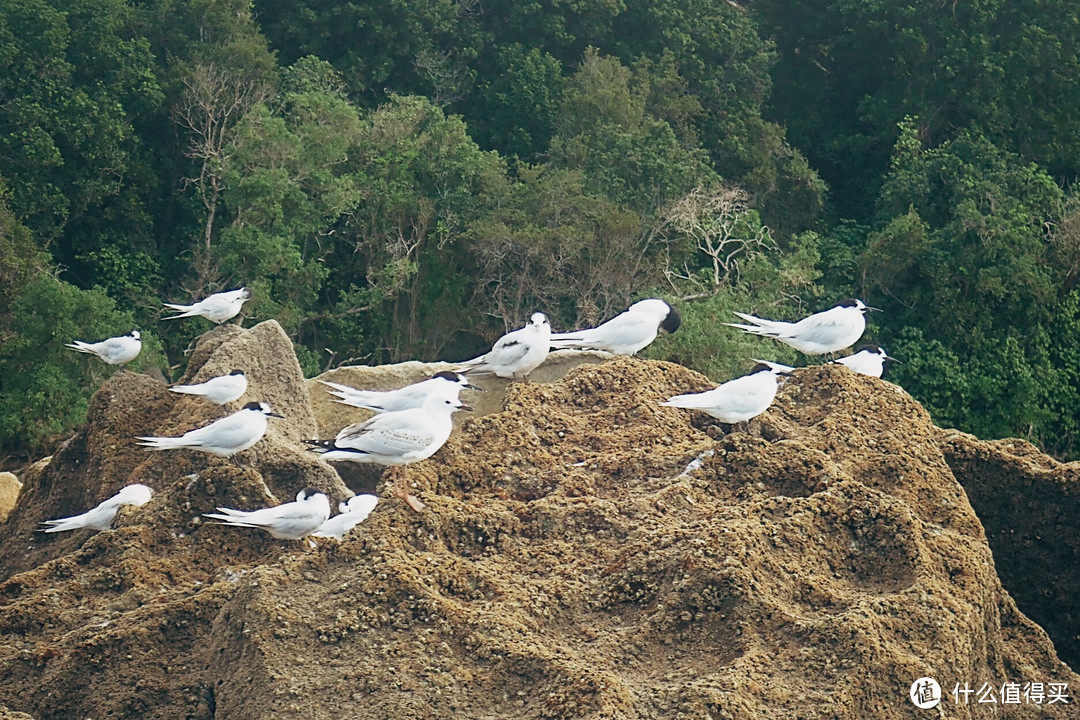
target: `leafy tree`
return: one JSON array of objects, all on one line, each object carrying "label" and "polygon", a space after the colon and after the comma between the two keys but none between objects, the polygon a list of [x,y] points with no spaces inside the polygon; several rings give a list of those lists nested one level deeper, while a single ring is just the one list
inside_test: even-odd
[{"label": "leafy tree", "polygon": [[[112,371],[95,359],[72,352],[63,346],[74,339],[96,340],[130,332],[136,325],[130,313],[118,311],[112,300],[99,290],[82,290],[58,278],[50,266],[50,257],[36,246],[29,231],[17,221],[5,204],[0,206],[0,305],[5,310],[0,313],[0,452],[27,458],[42,451],[44,445],[83,421],[89,397],[104,373]],[[160,345],[151,333],[143,333],[143,352],[131,365],[135,369],[161,365]]]},{"label": "leafy tree", "polygon": [[505,156],[517,156],[526,161],[535,162],[546,151],[553,133],[558,113],[558,105],[566,84],[561,65],[555,57],[536,47],[528,47],[516,43],[507,47],[499,48],[496,62],[497,72],[478,79],[478,90],[488,111],[470,119],[471,132],[480,144],[493,148]]},{"label": "leafy tree", "polygon": [[578,71],[570,80],[563,96],[551,149],[552,163],[560,168],[581,168],[592,192],[604,195],[643,215],[656,215],[660,209],[701,182],[715,178],[703,152],[682,147],[670,125],[646,113],[646,92],[634,82],[632,71],[613,58],[604,58],[593,48],[586,53]]},{"label": "leafy tree", "polygon": [[1054,272],[1046,260],[1048,247],[1044,224],[1060,201],[1062,191],[1044,171],[998,149],[983,136],[969,131],[938,148],[926,149],[919,142],[915,123],[904,123],[890,174],[879,198],[880,229],[871,236],[870,247],[864,259],[864,270],[870,289],[882,291],[890,317],[899,324],[922,327],[934,337],[949,338],[949,345],[960,350],[975,347],[982,338],[1009,327],[1019,328],[1045,320],[1054,304]]},{"label": "leafy tree", "polygon": [[813,298],[822,290],[816,284],[818,275],[815,265],[819,259],[814,235],[801,236],[786,254],[774,246],[767,252],[754,253],[744,260],[737,275],[731,275],[713,292],[702,297],[698,291],[699,285],[676,280],[670,286],[676,297],[689,291],[692,299],[678,305],[684,321],[676,334],[659,337],[645,352],[646,356],[680,363],[704,373],[717,382],[722,382],[747,372],[753,365],[753,358],[762,358],[796,365],[801,363],[798,353],[783,344],[747,334],[723,324],[737,320],[734,311],[754,312],[779,319],[798,317],[808,312],[800,298]]},{"label": "leafy tree", "polygon": [[109,225],[138,233],[138,225],[144,221],[142,187],[154,185],[145,172],[135,126],[139,119],[158,109],[162,99],[147,41],[131,36],[132,9],[121,0],[74,0],[62,2],[47,0],[3,0],[0,4],[0,74],[5,80],[0,87],[0,158],[10,190],[11,209],[42,241],[54,244],[59,260],[78,271],[88,271],[80,280],[85,284],[94,283],[96,267],[83,261],[106,244],[122,244],[123,236],[106,235],[102,244],[95,242]]},{"label": "leafy tree", "polygon": [[775,39],[779,58],[774,71],[773,107],[775,116],[784,120],[794,144],[803,150],[828,182],[841,215],[865,221],[873,211],[873,197],[887,170],[899,123],[908,114],[923,118],[923,138],[929,148],[946,142],[962,129],[981,128],[995,145],[1019,153],[1023,160],[1037,163],[1063,177],[1074,177],[1080,168],[1080,139],[1074,109],[1080,96],[1079,57],[1075,41],[1079,18],[1074,5],[1063,0],[1036,3],[984,2],[935,6],[898,0],[872,0],[857,3],[834,0],[756,0],[753,4],[765,34]]},{"label": "leafy tree", "polygon": [[504,202],[473,224],[469,232],[470,253],[476,257],[479,265],[471,305],[504,321],[498,332],[521,325],[533,311],[544,310],[556,327],[582,326],[621,312],[634,293],[659,281],[656,259],[659,247],[642,228],[642,218],[604,197],[589,193],[582,173],[548,166],[521,166]]},{"label": "leafy tree", "polygon": [[879,196],[879,225],[862,260],[864,277],[872,290],[881,293],[887,325],[900,340],[891,349],[906,362],[894,374],[915,397],[926,403],[940,423],[956,425],[991,438],[1014,433],[1035,437],[1046,435],[1054,414],[1046,390],[1053,375],[1044,328],[1053,327],[1060,274],[1049,260],[1053,252],[1045,224],[1062,202],[1062,192],[1045,172],[996,147],[984,136],[969,131],[936,148],[923,148],[915,121],[903,122],[890,173]]},{"label": "leafy tree", "polygon": [[471,224],[499,202],[506,192],[505,164],[495,153],[484,152],[471,140],[461,119],[447,114],[425,98],[393,96],[388,103],[366,116],[357,143],[350,155],[349,167],[356,177],[357,202],[327,263],[333,266],[329,284],[355,305],[371,310],[362,320],[364,334],[375,340],[369,349],[379,361],[434,356],[460,328],[429,322],[435,316],[446,318],[448,309],[461,307],[469,297],[472,262],[463,239]]}]

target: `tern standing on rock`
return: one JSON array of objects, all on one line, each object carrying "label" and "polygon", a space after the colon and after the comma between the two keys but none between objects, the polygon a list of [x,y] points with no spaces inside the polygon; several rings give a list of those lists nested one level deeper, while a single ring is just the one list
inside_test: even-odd
[{"label": "tern standing on rock", "polygon": [[202,300],[190,305],[164,303],[165,307],[175,310],[180,311],[180,314],[162,318],[168,320],[197,316],[202,316],[216,324],[220,324],[234,317],[241,311],[243,303],[251,297],[250,291],[244,287],[234,290],[221,292],[208,296]]},{"label": "tern standing on rock", "polygon": [[370,410],[377,413],[397,411],[422,407],[427,398],[431,396],[457,400],[462,389],[480,390],[475,386],[470,384],[465,376],[459,373],[450,371],[441,371],[430,378],[392,391],[359,390],[346,385],[320,380],[323,385],[331,388],[330,393],[336,397],[336,401],[351,406]]},{"label": "tern standing on rock", "polygon": [[92,354],[108,364],[113,365],[124,365],[137,357],[142,347],[139,330],[133,330],[128,335],[113,337],[97,343],[88,343],[77,340],[65,346],[82,353]]},{"label": "tern standing on rock", "polygon": [[430,396],[421,408],[381,413],[366,421],[343,428],[332,441],[306,441],[327,461],[347,461],[391,466],[395,475],[394,494],[406,500],[414,510],[421,511],[425,505],[407,490],[407,471],[403,466],[429,458],[445,444],[453,429],[452,414],[458,410],[472,410],[458,400]]},{"label": "tern standing on rock", "polygon": [[759,363],[746,375],[727,382],[712,390],[699,393],[677,395],[663,402],[661,406],[700,410],[724,423],[733,424],[749,420],[766,411],[773,401],[779,387],[779,375],[788,375],[793,368],[775,363]]},{"label": "tern standing on rock", "polygon": [[857,348],[856,352],[849,356],[835,360],[834,363],[843,365],[861,374],[881,379],[883,373],[885,361],[901,362],[887,355],[884,349],[876,345],[864,345]]},{"label": "tern standing on rock", "polygon": [[180,437],[138,437],[140,444],[150,450],[191,449],[223,457],[230,457],[255,445],[264,435],[268,426],[268,417],[283,417],[273,412],[268,404],[259,402],[251,402],[238,411],[203,427],[191,430]]},{"label": "tern standing on rock", "polygon": [[532,314],[530,321],[525,327],[506,334],[499,339],[487,354],[461,364],[458,368],[469,374],[494,374],[499,377],[523,380],[547,358],[551,344],[551,334],[549,321],[543,313],[537,312]]},{"label": "tern standing on rock", "polygon": [[846,349],[859,340],[865,330],[865,311],[879,309],[866,306],[861,300],[849,299],[828,310],[811,315],[795,323],[762,319],[751,315],[735,312],[738,316],[753,325],[726,323],[724,324],[741,329],[748,333],[774,338],[808,355],[822,355]]},{"label": "tern standing on rock", "polygon": [[661,299],[651,298],[635,303],[627,310],[597,327],[570,332],[551,335],[551,348],[592,349],[606,351],[616,355],[633,355],[654,341],[659,332],[674,333],[681,325],[681,317],[677,310]]},{"label": "tern standing on rock", "polygon": [[173,392],[201,396],[217,404],[222,405],[240,398],[246,392],[248,385],[247,379],[243,371],[237,369],[226,375],[215,377],[203,383],[188,385],[179,385],[168,388]]},{"label": "tern standing on rock", "polygon": [[314,488],[305,488],[297,494],[296,501],[269,508],[251,511],[244,511],[221,507],[216,508],[220,513],[204,513],[205,517],[220,520],[222,524],[240,527],[249,527],[265,530],[273,537],[279,539],[298,540],[316,531],[329,517],[331,513],[328,496]]},{"label": "tern standing on rock", "polygon": [[86,528],[101,531],[110,529],[113,521],[121,505],[141,506],[149,502],[152,497],[153,492],[148,486],[141,484],[131,484],[121,489],[118,493],[102,502],[94,508],[79,515],[52,520],[43,521],[42,524],[48,526],[40,531],[47,533],[52,533]]}]

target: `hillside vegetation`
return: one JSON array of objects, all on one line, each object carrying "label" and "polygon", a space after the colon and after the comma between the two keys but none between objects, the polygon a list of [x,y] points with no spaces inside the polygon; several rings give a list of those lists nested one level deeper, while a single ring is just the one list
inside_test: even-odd
[{"label": "hillside vegetation", "polygon": [[348,361],[460,360],[541,309],[559,331],[610,316],[641,296],[660,295],[680,304],[683,330],[647,352],[723,380],[747,369],[750,356],[797,362],[790,350],[769,349],[722,326],[735,309],[788,320],[853,295],[883,309],[867,336],[904,361],[892,374],[938,422],[988,437],[1023,436],[1059,457],[1076,457],[1080,416],[1080,205],[1070,187],[1080,168],[1080,10],[1066,0],[933,4],[904,2],[638,0],[580,3],[491,0],[348,2],[316,0],[0,0],[0,459],[19,462],[45,451],[82,421],[102,368],[62,348],[73,339],[94,340],[140,328],[147,343],[135,369],[177,378],[205,320],[160,323],[162,301],[184,302],[243,284],[254,291],[245,317],[282,323],[308,376]]}]

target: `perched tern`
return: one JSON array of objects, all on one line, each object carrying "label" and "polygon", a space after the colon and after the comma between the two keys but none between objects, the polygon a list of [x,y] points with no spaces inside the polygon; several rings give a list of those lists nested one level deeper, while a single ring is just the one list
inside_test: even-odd
[{"label": "perched tern", "polygon": [[675,333],[681,323],[681,317],[677,310],[661,299],[649,298],[635,303],[626,311],[594,328],[551,335],[551,348],[556,349],[568,348],[602,350],[618,355],[633,355],[653,342],[659,332]]},{"label": "perched tern", "polygon": [[779,386],[778,376],[789,374],[791,369],[784,365],[759,363],[746,375],[727,382],[712,390],[699,393],[677,395],[660,404],[664,406],[699,410],[725,423],[732,424],[749,420],[766,411],[772,403]]},{"label": "perched tern", "polygon": [[865,311],[878,309],[866,306],[861,300],[849,299],[828,310],[814,314],[794,323],[761,319],[754,316],[736,312],[738,316],[753,325],[724,323],[750,333],[774,338],[808,355],[819,355],[837,352],[853,345],[862,335],[865,329]]},{"label": "perched tern", "polygon": [[262,438],[267,429],[268,417],[283,417],[273,412],[268,404],[259,402],[252,402],[247,404],[240,410],[205,426],[189,431],[180,437],[139,437],[140,444],[150,450],[190,449],[225,457],[229,457],[254,445]]},{"label": "perched tern", "polygon": [[441,371],[430,378],[392,391],[359,390],[348,386],[326,381],[318,381],[331,388],[330,393],[336,397],[336,401],[350,406],[371,410],[378,413],[397,411],[421,407],[429,395],[451,399],[458,399],[461,390],[465,388],[479,390],[476,386],[470,384],[465,376],[459,373],[450,371]]},{"label": "perched tern", "polygon": [[550,349],[550,323],[543,313],[537,312],[532,314],[530,321],[525,327],[505,334],[494,345],[491,351],[482,356],[461,364],[459,368],[470,374],[494,374],[499,377],[522,380],[545,361]]},{"label": "perched tern", "polygon": [[123,365],[137,357],[142,347],[139,330],[134,330],[130,333],[123,336],[113,337],[97,343],[88,343],[77,340],[65,345],[79,352],[93,354],[106,363],[112,365]]},{"label": "perched tern", "polygon": [[234,370],[227,375],[215,377],[203,383],[188,385],[173,386],[169,388],[172,392],[201,396],[217,404],[222,405],[240,398],[246,391],[249,384],[243,370]]},{"label": "perched tern", "polygon": [[243,303],[251,297],[250,291],[244,287],[239,289],[213,294],[191,305],[164,303],[166,307],[180,312],[180,314],[162,318],[168,320],[197,316],[202,316],[217,324],[227,321],[237,315],[241,310]]},{"label": "perched tern", "polygon": [[314,532],[329,518],[331,510],[328,497],[324,493],[312,488],[305,488],[298,493],[295,501],[273,507],[250,511],[237,510],[218,506],[219,513],[204,513],[205,517],[220,520],[223,524],[241,527],[251,527],[265,530],[273,537],[279,539],[298,540]]},{"label": "perched tern", "polygon": [[323,522],[314,533],[310,533],[315,537],[334,538],[340,540],[357,525],[365,520],[374,509],[378,501],[378,496],[369,494],[354,495],[349,501],[339,503],[339,514]]},{"label": "perched tern", "polygon": [[856,349],[856,352],[849,356],[837,359],[835,363],[843,365],[859,373],[877,378],[882,378],[885,361],[901,362],[887,355],[884,349],[876,345],[863,345]]},{"label": "perched tern", "polygon": [[[378,414],[364,422],[350,425],[342,429],[333,440],[306,442],[327,461],[345,461],[380,464],[396,468],[429,458],[444,445],[453,430],[452,413],[458,410],[472,410],[457,399],[429,396],[422,407]],[[405,490],[406,472],[396,478],[395,495],[407,500],[414,509],[421,510],[424,505]]]},{"label": "perched tern", "polygon": [[141,484],[131,484],[121,489],[118,493],[102,502],[94,508],[79,515],[52,520],[43,521],[42,524],[48,526],[40,531],[47,533],[52,533],[86,528],[101,531],[110,529],[113,521],[121,505],[141,506],[150,501],[153,491],[148,486]]}]

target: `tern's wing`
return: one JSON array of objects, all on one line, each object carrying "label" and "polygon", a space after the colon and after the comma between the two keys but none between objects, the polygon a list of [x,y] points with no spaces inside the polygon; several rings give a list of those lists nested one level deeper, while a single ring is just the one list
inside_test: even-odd
[{"label": "tern's wing", "polygon": [[335,396],[336,401],[350,406],[368,409],[379,412],[391,409],[391,402],[393,393],[384,391],[361,390],[340,384],[326,381],[319,381],[330,388],[328,392]]},{"label": "tern's wing", "polygon": [[219,315],[228,312],[236,299],[235,293],[219,293],[209,296],[198,303],[197,304],[200,312],[209,315]]},{"label": "tern's wing", "polygon": [[209,387],[209,380],[208,382],[186,385],[178,385],[168,388],[173,392],[184,394],[201,395],[205,395]]},{"label": "tern's wing", "polygon": [[44,528],[43,532],[50,533],[87,528],[101,530],[109,529],[118,509],[118,504],[107,501],[82,514],[59,519],[43,521],[48,527]]},{"label": "tern's wing", "polygon": [[278,506],[249,512],[234,510],[227,508],[219,508],[220,514],[208,513],[204,516],[222,521],[226,524],[244,527],[252,527],[267,530],[275,537],[288,538],[297,538],[313,530],[326,520],[329,514],[322,509],[306,503],[291,502]]},{"label": "tern's wing", "polygon": [[77,340],[65,346],[77,351],[92,354],[100,354],[105,344],[104,342],[90,343]]},{"label": "tern's wing", "polygon": [[662,404],[668,406],[701,410],[720,418],[741,416],[750,413],[755,413],[765,398],[775,394],[775,383],[764,382],[759,375],[750,375],[734,379],[714,389],[700,393],[675,396]]},{"label": "tern's wing", "polygon": [[200,428],[194,429],[186,433],[179,439],[185,444],[226,448],[236,447],[248,442],[257,428],[252,424],[248,422],[248,418],[233,414]]},{"label": "tern's wing", "polygon": [[848,329],[852,324],[851,316],[847,308],[839,307],[811,315],[791,325],[791,336],[802,335],[817,330]]},{"label": "tern's wing", "polygon": [[338,436],[335,442],[338,446],[363,451],[374,455],[397,456],[424,450],[437,440],[437,430],[420,411],[403,411],[399,413],[379,415],[364,423],[344,429]]},{"label": "tern's wing", "polygon": [[371,392],[361,390],[345,385],[327,381],[319,380],[319,382],[335,391],[348,395],[356,393],[360,393]]},{"label": "tern's wing", "polygon": [[527,338],[520,336],[512,339],[509,335],[500,339],[488,354],[484,356],[484,363],[491,367],[510,367],[520,362],[532,347]]},{"label": "tern's wing", "polygon": [[311,535],[315,537],[329,537],[340,539],[366,518],[368,514],[357,512],[349,512],[337,515],[323,522]]},{"label": "tern's wing", "polygon": [[114,360],[129,355],[139,345],[136,345],[139,341],[127,336],[108,339],[99,344],[101,346],[98,353],[101,357]]},{"label": "tern's wing", "polygon": [[551,338],[552,346],[607,349],[613,347],[649,342],[658,333],[658,324],[653,317],[627,311],[594,328],[568,333],[553,334]]}]

